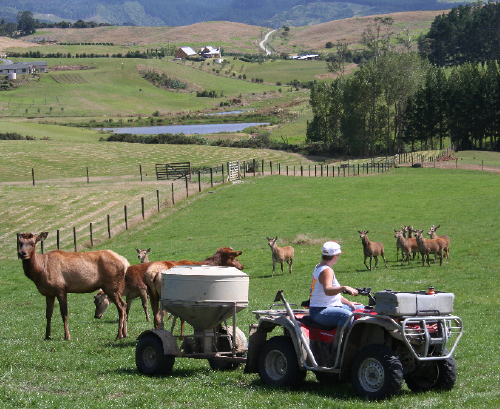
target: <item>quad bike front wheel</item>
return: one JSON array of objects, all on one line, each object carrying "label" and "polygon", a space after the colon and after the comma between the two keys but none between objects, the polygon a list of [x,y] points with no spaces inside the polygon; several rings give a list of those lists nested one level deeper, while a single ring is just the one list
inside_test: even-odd
[{"label": "quad bike front wheel", "polygon": [[375,400],[389,398],[399,393],[402,387],[403,381],[403,370],[401,362],[391,349],[382,345],[374,344],[366,347],[359,352],[354,361],[351,373],[351,381],[358,395],[364,398]]},{"label": "quad bike front wheel", "polygon": [[268,340],[262,347],[259,356],[259,374],[262,381],[268,385],[277,386],[289,386],[296,387],[300,385],[306,377],[307,371],[300,369],[296,352],[291,338],[286,336],[276,336]]}]

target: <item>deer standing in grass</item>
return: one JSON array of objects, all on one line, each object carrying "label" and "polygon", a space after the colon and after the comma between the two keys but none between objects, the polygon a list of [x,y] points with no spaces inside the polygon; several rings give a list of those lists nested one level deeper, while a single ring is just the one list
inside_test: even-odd
[{"label": "deer standing in grass", "polygon": [[127,336],[127,332],[125,312],[125,303],[121,297],[124,286],[125,273],[130,264],[125,258],[110,250],[105,250],[86,252],[66,252],[58,250],[53,250],[41,255],[36,253],[36,244],[46,239],[48,235],[47,231],[37,235],[30,233],[18,233],[18,255],[22,262],[25,275],[34,282],[40,293],[46,297],[46,332],[45,339],[51,339],[51,320],[56,297],[60,306],[60,310],[64,326],[65,339],[69,341],[67,293],[89,293],[101,288],[118,309],[119,319],[117,339]]},{"label": "deer standing in grass", "polygon": [[[445,246],[443,250],[444,250],[444,255],[447,261],[449,261],[449,256],[450,238],[449,236],[443,235],[438,236],[436,232],[436,230],[441,226],[439,225],[437,226],[433,225],[430,229],[427,234],[429,235],[431,239],[435,239],[438,238],[444,240]],[[436,262],[436,255],[435,253],[434,262]]]},{"label": "deer standing in grass", "polygon": [[290,246],[278,247],[276,243],[278,237],[274,238],[270,238],[266,237],[267,240],[272,252],[272,257],[273,267],[272,276],[274,276],[275,268],[277,262],[281,263],[281,269],[284,276],[284,263],[285,261],[289,264],[289,269],[290,275],[292,272],[292,268],[294,253],[294,248]]},{"label": "deer standing in grass", "polygon": [[425,261],[427,257],[427,265],[430,267],[430,254],[437,254],[440,258],[440,265],[442,265],[443,257],[443,249],[447,246],[444,240],[439,238],[433,239],[427,239],[422,236],[423,230],[415,230],[416,238],[419,248],[419,250],[422,256],[423,266],[425,266]]},{"label": "deer standing in grass", "polygon": [[[147,286],[143,281],[142,276],[135,274],[135,270],[131,269],[127,269],[127,272],[125,276],[125,284],[122,295],[126,300],[126,316],[128,321],[129,312],[131,307],[131,304],[134,299],[139,297],[141,299],[147,322],[151,322],[149,317],[147,300],[148,296],[147,290]],[[99,319],[101,318],[109,305],[110,301],[106,294],[100,289],[98,293],[94,295],[94,303],[96,307],[94,318]],[[151,251],[149,247],[147,250],[141,249],[136,249],[139,259],[141,260],[141,264],[148,263],[148,253]]]},{"label": "deer standing in grass", "polygon": [[[367,238],[368,231],[357,231],[360,233],[360,237],[362,241],[363,247],[364,259],[364,263],[368,270],[372,270],[371,266],[372,264],[372,258],[375,258],[375,263],[374,270],[376,269],[378,262],[378,255],[382,256],[386,267],[388,267],[385,257],[384,252],[384,245],[380,242],[372,242]],[[366,263],[366,259],[370,256],[370,267]]]}]

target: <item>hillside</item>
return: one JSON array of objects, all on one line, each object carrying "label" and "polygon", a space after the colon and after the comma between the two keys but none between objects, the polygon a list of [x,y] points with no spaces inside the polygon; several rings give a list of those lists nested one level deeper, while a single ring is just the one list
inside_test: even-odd
[{"label": "hillside", "polygon": [[278,28],[284,26],[297,27],[317,24],[333,20],[348,18],[407,11],[436,10],[458,6],[458,2],[444,2],[437,0],[356,0],[349,2],[332,0],[323,2],[310,0],[191,0],[187,2],[180,0],[139,0],[133,1],[111,0],[88,0],[84,2],[73,0],[46,0],[42,2],[35,0],[3,0],[0,6],[0,19],[4,18],[8,21],[14,21],[18,11],[30,11],[42,22],[58,22],[62,20],[73,22],[80,19],[100,23],[109,23],[115,25],[144,26],[182,26],[206,21],[221,20]]},{"label": "hillside", "polygon": [[[69,29],[49,28],[40,30],[33,36],[26,37],[26,40],[42,36],[66,43],[112,43],[116,45],[141,49],[156,47],[182,46],[186,45],[200,47],[209,44],[222,46],[225,52],[250,53],[260,53],[258,45],[267,30],[263,27],[225,21],[215,21],[176,27],[138,27],[122,26],[100,27],[84,29]],[[352,48],[359,45],[363,31],[372,23],[374,16],[329,21],[318,25],[292,28],[285,34],[282,29],[275,32],[271,44],[277,52],[293,53],[302,50],[326,51],[325,45],[329,40],[333,43],[345,38]],[[394,19],[394,31],[398,33],[407,30],[414,36],[428,30],[436,16],[447,11],[433,11],[398,12],[390,14]],[[0,50],[35,46],[22,40],[11,40],[5,37],[0,37]],[[52,45],[46,47],[44,52],[69,52]],[[123,50],[109,49],[109,53],[123,52]]]}]

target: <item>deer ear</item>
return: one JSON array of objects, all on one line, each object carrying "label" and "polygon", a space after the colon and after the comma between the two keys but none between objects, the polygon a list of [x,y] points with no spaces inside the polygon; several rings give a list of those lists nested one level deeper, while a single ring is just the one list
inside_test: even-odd
[{"label": "deer ear", "polygon": [[137,253],[140,253],[140,250],[136,248]]},{"label": "deer ear", "polygon": [[49,233],[47,232],[42,232],[37,236],[36,241],[36,242],[43,241],[46,239]]},{"label": "deer ear", "polygon": [[151,249],[149,247],[146,251],[147,253],[151,251]]}]

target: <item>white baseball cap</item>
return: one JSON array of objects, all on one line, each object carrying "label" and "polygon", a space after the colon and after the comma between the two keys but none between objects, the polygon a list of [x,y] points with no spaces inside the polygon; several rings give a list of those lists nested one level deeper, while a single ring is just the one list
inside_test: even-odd
[{"label": "white baseball cap", "polygon": [[341,247],[337,242],[333,241],[325,242],[322,248],[322,255],[333,256],[337,255],[344,252],[341,251]]}]

